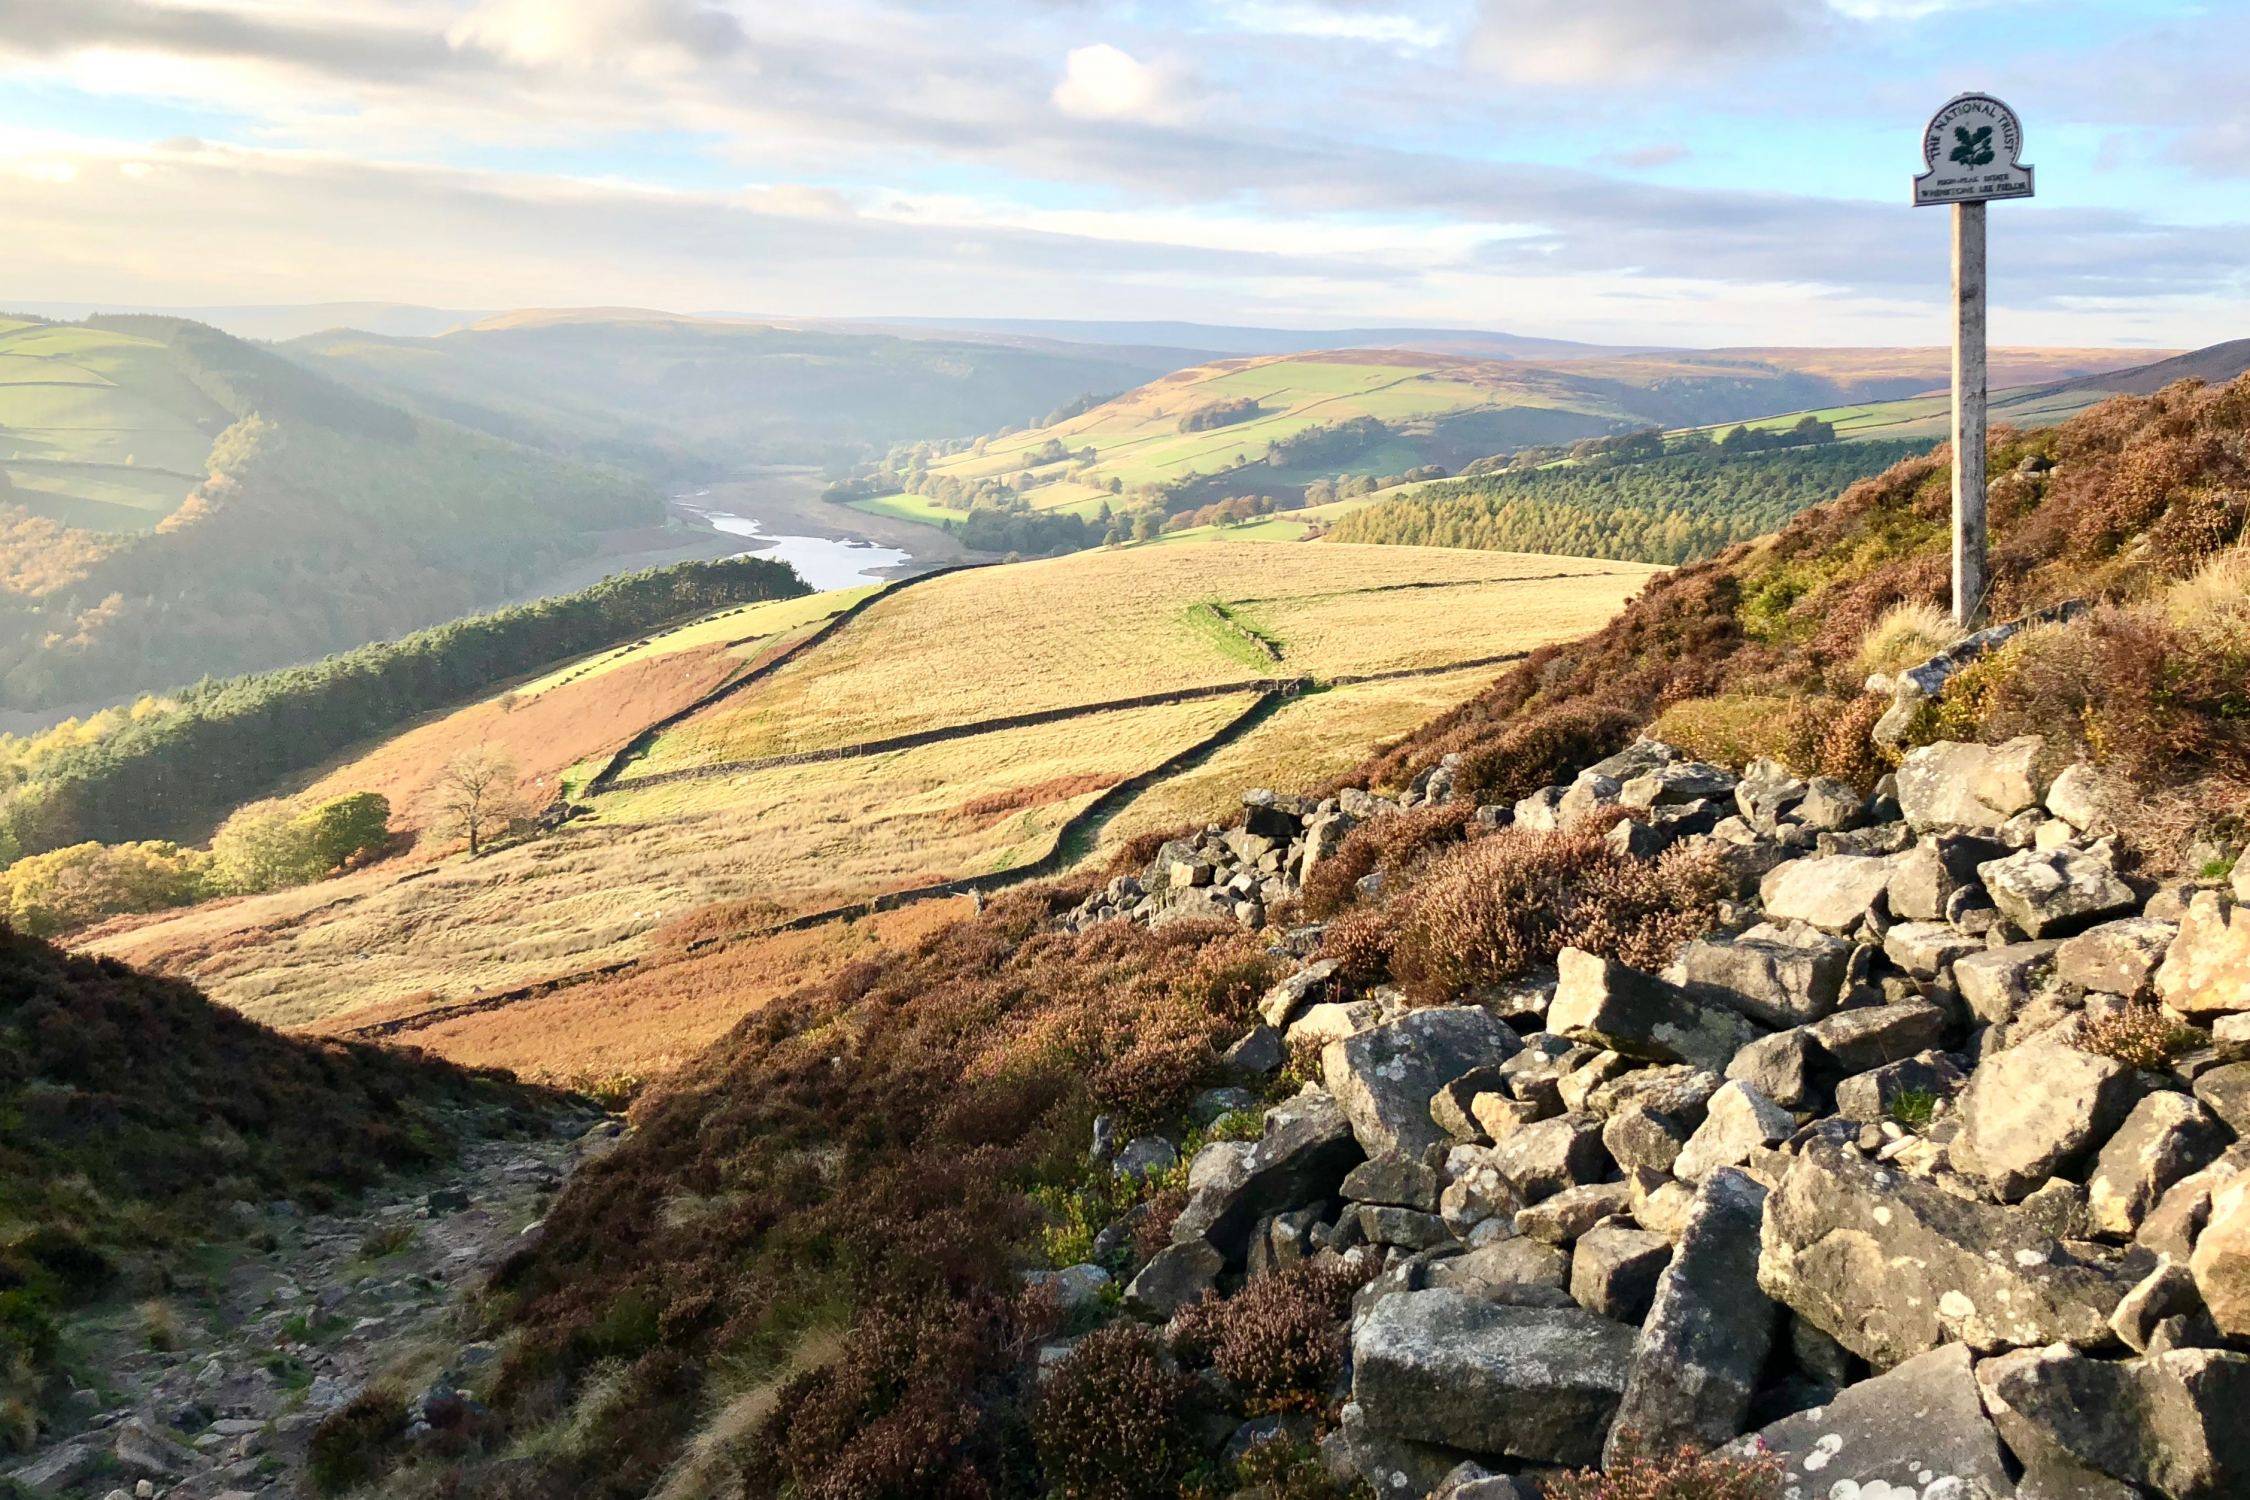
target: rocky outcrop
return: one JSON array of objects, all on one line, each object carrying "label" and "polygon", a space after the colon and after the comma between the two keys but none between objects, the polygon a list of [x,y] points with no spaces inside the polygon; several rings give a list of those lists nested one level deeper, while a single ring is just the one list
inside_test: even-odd
[{"label": "rocky outcrop", "polygon": [[[1322,1083],[1270,1111],[1262,1139],[1204,1148],[1169,1250],[1139,1270],[1126,1301],[1148,1317],[1306,1260],[1354,1268],[1365,1278],[1349,1320],[1351,1396],[1323,1450],[1338,1475],[1396,1497],[1515,1493],[1545,1465],[1587,1463],[1630,1446],[1764,1444],[1797,1492],[1994,1500],[2224,1493],[2250,1408],[2237,1368],[2250,1333],[2250,1009],[2235,1000],[2236,895],[2204,884],[2151,894],[2109,842],[2119,806],[2089,767],[2046,785],[2040,745],[1934,746],[1907,757],[1893,801],[1758,763],[1738,778],[1647,741],[1509,807],[1480,808],[1469,829],[1554,827],[1619,808],[1609,847],[1632,859],[1684,844],[1707,851],[1733,890],[1712,930],[1642,968],[1575,946],[1539,971],[1424,1009],[1327,961],[1318,928],[1271,934],[1292,967],[1227,1054],[1261,1061],[1319,1046]],[[1313,820],[1378,818],[1456,783],[1433,775],[1397,802],[1253,803],[1267,849],[1213,829],[1150,888],[1194,893],[1234,879],[1216,852],[1301,863]],[[2209,1028],[2164,1041],[2166,1015]]]},{"label": "rocky outcrop", "polygon": [[1555,1463],[1595,1462],[1626,1383],[1634,1341],[1632,1330],[1580,1310],[1510,1306],[1448,1288],[1398,1294],[1380,1302],[1353,1338],[1353,1396],[1370,1427],[1388,1435],[1480,1455]]}]

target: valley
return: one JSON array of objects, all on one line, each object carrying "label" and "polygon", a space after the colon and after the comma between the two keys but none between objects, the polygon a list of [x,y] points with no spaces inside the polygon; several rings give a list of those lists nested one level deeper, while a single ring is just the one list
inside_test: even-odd
[{"label": "valley", "polygon": [[[588,809],[549,833],[464,862],[435,834],[428,852],[301,888],[113,923],[83,939],[91,949],[193,979],[222,1001],[275,1024],[344,1029],[419,1011],[445,1023],[418,1042],[484,1057],[475,1019],[452,1014],[489,996],[663,955],[683,942],[745,933],[955,880],[1054,870],[1157,820],[1215,803],[1213,771],[1186,765],[1084,826],[1106,794],[1227,735],[1206,767],[1345,765],[1367,743],[1469,694],[1491,664],[1598,624],[1652,575],[1639,565],[1431,549],[1266,547],[1135,550],[965,571],[894,585],[742,607],[515,685],[482,703],[436,717],[319,773],[308,795],[381,790],[400,828],[431,830],[436,778],[465,747],[506,756],[528,801],[569,800]],[[599,1067],[606,1042],[557,1033],[531,1075],[577,1078]],[[792,651],[855,603],[865,611],[808,648]],[[676,1054],[678,1040],[653,1017],[647,1051]]]}]

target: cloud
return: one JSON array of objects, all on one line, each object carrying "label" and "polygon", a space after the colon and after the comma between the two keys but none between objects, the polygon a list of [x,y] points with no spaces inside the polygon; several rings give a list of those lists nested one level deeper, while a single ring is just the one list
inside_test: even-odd
[{"label": "cloud", "polygon": [[697,0],[529,0],[482,0],[447,31],[447,40],[456,48],[479,48],[522,66],[596,70],[614,67],[687,67],[740,50],[747,38],[735,15]]},{"label": "cloud", "polygon": [[1807,43],[1827,28],[1833,15],[1820,0],[1562,0],[1484,0],[1468,52],[1474,64],[1516,83],[1547,86],[1660,81],[1699,83],[1757,57]]},{"label": "cloud", "polygon": [[1183,113],[1178,80],[1168,68],[1143,63],[1115,45],[1099,43],[1071,49],[1066,58],[1063,76],[1052,92],[1052,101],[1062,112],[1082,119],[1154,122],[1176,119]]},{"label": "cloud", "polygon": [[1227,0],[1219,9],[1233,29],[1255,34],[1379,45],[1411,51],[1426,51],[1442,45],[1453,33],[1447,19],[1432,15],[1418,15],[1375,0]]},{"label": "cloud", "polygon": [[1616,159],[1620,165],[1633,170],[1651,170],[1678,163],[1693,155],[1687,147],[1674,143],[1664,143],[1628,150],[1619,154]]}]

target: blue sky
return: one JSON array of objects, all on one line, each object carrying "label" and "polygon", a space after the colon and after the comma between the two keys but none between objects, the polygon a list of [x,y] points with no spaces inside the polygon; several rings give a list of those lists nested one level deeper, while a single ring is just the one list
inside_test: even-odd
[{"label": "blue sky", "polygon": [[2250,116],[2238,64],[2250,51],[2250,5],[2173,0],[1206,0],[1197,4],[933,0],[0,0],[0,220],[13,225],[0,276],[21,301],[193,305],[387,299],[445,306],[626,305],[814,316],[954,315],[1155,318],[1298,325],[1428,322],[1629,343],[1934,343],[1944,337],[1945,212],[1906,206],[1922,120],[1955,91],[1988,88],[2021,111],[2041,196],[1993,208],[1995,338],[2009,343],[2191,345],[2250,332]]}]

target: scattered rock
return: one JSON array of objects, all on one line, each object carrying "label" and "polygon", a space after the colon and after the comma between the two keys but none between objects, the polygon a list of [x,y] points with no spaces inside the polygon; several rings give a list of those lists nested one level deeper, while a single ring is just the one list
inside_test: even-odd
[{"label": "scattered rock", "polygon": [[1552,1031],[1578,1039],[1591,1041],[1627,1056],[1662,1062],[1683,1062],[1716,1070],[1723,1069],[1736,1052],[1759,1035],[1759,1029],[1744,1017],[1724,1007],[1699,1003],[1684,991],[1656,977],[1580,949],[1564,948],[1558,960],[1560,979],[1547,1019]]},{"label": "scattered rock", "polygon": [[2035,768],[2043,743],[2037,736],[2023,736],[1997,746],[1943,741],[1908,752],[1897,773],[1897,798],[1906,821],[1918,831],[1940,828],[1996,829],[2019,813],[2038,805],[2044,788]]},{"label": "scattered rock", "polygon": [[1489,1160],[1496,1171],[1528,1204],[1569,1187],[1600,1180],[1611,1164],[1601,1141],[1601,1120],[1589,1114],[1571,1113],[1527,1124],[1492,1147]]},{"label": "scattered rock", "polygon": [[2049,1178],[2075,1165],[2113,1132],[2133,1105],[2139,1086],[2132,1070],[2119,1062],[2056,1043],[2033,1042],[1988,1056],[1975,1070],[1961,1099],[1962,1132],[1954,1144],[1954,1160],[1965,1170],[1983,1177],[2003,1201],[2018,1201]]},{"label": "scattered rock", "polygon": [[[2204,891],[2192,897],[2180,928],[2155,979],[2156,992],[2163,1005],[2199,1020],[2230,1013],[2250,1012],[2250,902],[2236,904],[2220,892]],[[2237,867],[2250,864],[2247,858]]]},{"label": "scattered rock", "polygon": [[1770,920],[1803,922],[1830,933],[1848,933],[1857,928],[1885,897],[1894,857],[1841,855],[1793,859],[1770,870],[1760,881],[1760,896]]},{"label": "scattered rock", "polygon": [[1753,1442],[1784,1465],[1784,1491],[1805,1496],[1914,1497],[1952,1497],[1956,1500],[2003,1500],[2014,1493],[2007,1453],[1981,1402],[1969,1350],[1962,1344],[1950,1344],[1918,1355],[1873,1378],[1849,1386],[1828,1403],[1763,1427]]},{"label": "scattered rock", "polygon": [[1442,1086],[1479,1066],[1499,1062],[1519,1050],[1522,1044],[1505,1024],[1480,1007],[1430,1008],[1329,1044],[1321,1055],[1325,1080],[1369,1156],[1394,1151],[1417,1154],[1445,1138],[1431,1116],[1431,1099]]},{"label": "scattered rock", "polygon": [[1595,1462],[1624,1388],[1635,1337],[1630,1329],[1580,1310],[1513,1307],[1486,1302],[1456,1290],[1441,1288],[1395,1295],[1380,1302],[1354,1334],[1353,1399],[1374,1431],[1473,1453],[1569,1464]]},{"label": "scattered rock", "polygon": [[2137,916],[2102,923],[2062,942],[2055,955],[2055,975],[2061,981],[2084,990],[2135,998],[2147,990],[2178,930],[2174,924]]},{"label": "scattered rock", "polygon": [[1128,1311],[1152,1321],[1163,1322],[1213,1291],[1228,1258],[1206,1240],[1194,1239],[1169,1245],[1155,1255],[1126,1288],[1123,1302]]},{"label": "scattered rock", "polygon": [[1708,1449],[1739,1435],[1780,1320],[1780,1311],[1759,1284],[1760,1234],[1767,1191],[1741,1172],[1719,1169],[1702,1184],[1673,1257],[1659,1281],[1652,1306],[1635,1345],[1630,1374],[1608,1443],[1611,1458],[1628,1441],[1662,1452],[1684,1442]]},{"label": "scattered rock", "polygon": [[1942,1041],[1946,1028],[1945,1013],[1936,1006],[1919,999],[1843,1010],[1806,1028],[1809,1036],[1837,1073],[1847,1075],[1859,1073],[1933,1049]]},{"label": "scattered rock", "polygon": [[2129,1238],[2166,1191],[2178,1181],[2212,1162],[2228,1144],[2232,1133],[2189,1095],[2160,1091],[2141,1099],[2100,1153],[2088,1181],[2090,1218],[2098,1231]]},{"label": "scattered rock", "polygon": [[1756,1040],[1738,1052],[1726,1067],[1725,1078],[1749,1083],[1762,1094],[1787,1107],[1796,1108],[1808,1103],[1815,1091],[1814,1076],[1817,1065],[1826,1057],[1807,1028],[1794,1028]]},{"label": "scattered rock", "polygon": [[1967,1083],[1967,1077],[1946,1054],[1930,1051],[1841,1080],[1836,1087],[1836,1111],[1843,1119],[1875,1125],[1892,1116],[1893,1107],[1902,1097],[1927,1095],[1939,1104],[1953,1100]]},{"label": "scattered rock", "polygon": [[2183,1500],[2250,1493],[2250,1386],[2250,1355],[2209,1350],[2178,1350],[2158,1356],[2122,1361],[2097,1360],[2068,1347],[2023,1350],[1985,1361],[1977,1370],[1978,1383],[2002,1435],[2013,1444],[2024,1430],[2100,1473]]},{"label": "scattered rock", "polygon": [[2221,1332],[2232,1338],[2250,1338],[2250,1174],[2242,1174],[2212,1191],[2207,1221],[2195,1243],[2190,1268],[2203,1301]]},{"label": "scattered rock", "polygon": [[1672,1170],[1683,1181],[1698,1182],[1724,1168],[1740,1167],[1761,1147],[1779,1144],[1793,1134],[1797,1125],[1793,1116],[1748,1083],[1738,1080],[1726,1083],[1710,1098],[1706,1119],[1679,1154]]},{"label": "scattered rock", "polygon": [[2070,849],[2044,851],[2029,849],[1979,866],[1980,874],[1997,908],[2029,938],[2064,937],[2136,909],[2138,899],[2105,859]]},{"label": "scattered rock", "polygon": [[1319,959],[1296,971],[1273,985],[1260,1002],[1260,1013],[1265,1025],[1282,1029],[1302,1009],[1327,995],[1338,966],[1336,959]]},{"label": "scattered rock", "polygon": [[1595,1225],[1579,1236],[1571,1258],[1569,1291],[1573,1299],[1587,1310],[1620,1323],[1637,1326],[1644,1320],[1653,1302],[1658,1281],[1672,1255],[1672,1244],[1663,1236],[1648,1230],[1610,1222]]},{"label": "scattered rock", "polygon": [[1330,1094],[1310,1089],[1267,1112],[1264,1136],[1248,1150],[1213,1159],[1221,1170],[1212,1181],[1195,1185],[1173,1229],[1176,1240],[1206,1239],[1232,1262],[1244,1257],[1254,1225],[1264,1217],[1331,1196],[1345,1174],[1364,1157],[1347,1118]]},{"label": "scattered rock", "polygon": [[1437,1171],[1420,1158],[1400,1153],[1388,1153],[1361,1163],[1344,1176],[1340,1191],[1346,1199],[1362,1203],[1399,1206],[1429,1213],[1438,1211],[1441,1187]]},{"label": "scattered rock", "polygon": [[1759,1275],[1766,1291],[1871,1363],[1886,1367],[1955,1339],[1983,1351],[2064,1342],[2097,1347],[2112,1337],[2107,1321],[2129,1286],[2112,1264],[2078,1258],[2015,1212],[1949,1192],[1942,1187],[1866,1161],[1850,1148],[1816,1140],[1801,1151],[1768,1202]]},{"label": "scattered rock", "polygon": [[1630,1209],[1630,1192],[1623,1182],[1586,1184],[1565,1188],[1519,1211],[1513,1223],[1518,1235],[1558,1246],[1568,1246],[1596,1224]]},{"label": "scattered rock", "polygon": [[1573,1257],[1557,1247],[1537,1240],[1517,1237],[1494,1241],[1432,1265],[1428,1275],[1429,1286],[1460,1290],[1493,1300],[1514,1300],[1511,1294],[1522,1288],[1537,1288],[1563,1293],[1569,1285]]},{"label": "scattered rock", "polygon": [[1687,945],[1680,958],[1684,986],[1691,997],[1727,1006],[1764,1025],[1779,1028],[1819,1019],[1835,1010],[1840,999],[1850,948],[1839,940],[1822,937],[1800,944],[1761,940],[1702,939]]},{"label": "scattered rock", "polygon": [[1978,1019],[1991,1024],[2004,1024],[2030,1003],[2036,985],[2050,972],[2062,943],[2056,939],[2007,944],[1955,960],[1952,972],[1956,989]]}]

